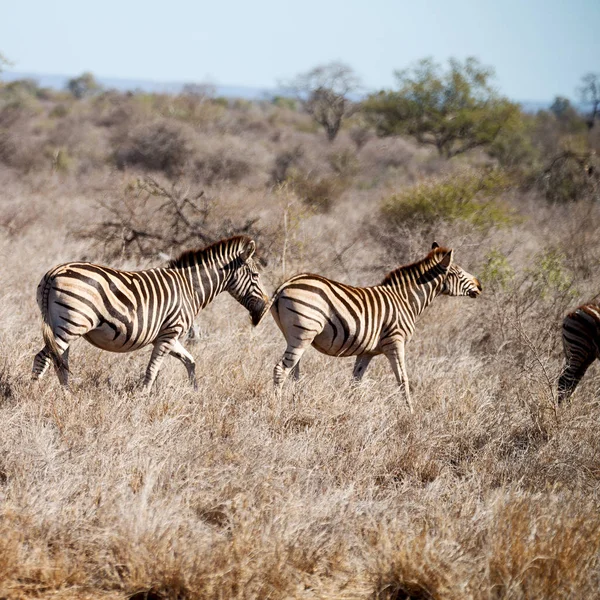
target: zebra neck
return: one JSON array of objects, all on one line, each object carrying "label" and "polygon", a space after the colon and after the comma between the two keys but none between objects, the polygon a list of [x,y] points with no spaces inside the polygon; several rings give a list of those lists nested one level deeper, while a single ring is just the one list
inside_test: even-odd
[{"label": "zebra neck", "polygon": [[427,278],[424,282],[420,273],[408,271],[401,273],[397,273],[391,282],[391,287],[404,305],[408,307],[414,318],[418,317],[431,303],[440,292],[442,288],[442,281],[440,277]]},{"label": "zebra neck", "polygon": [[202,262],[198,262],[185,268],[182,271],[190,287],[194,300],[194,307],[196,312],[207,306],[220,293],[226,289],[227,281],[226,273],[216,265]]}]

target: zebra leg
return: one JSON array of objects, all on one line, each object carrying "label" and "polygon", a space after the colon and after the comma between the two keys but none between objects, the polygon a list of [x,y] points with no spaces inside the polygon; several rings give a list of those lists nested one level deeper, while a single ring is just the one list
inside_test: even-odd
[{"label": "zebra leg", "polygon": [[51,355],[49,350],[47,346],[43,346],[45,347],[39,352],[36,355],[33,362],[32,373],[32,380],[39,380],[47,371],[52,361]]},{"label": "zebra leg", "polygon": [[591,353],[584,356],[570,357],[566,362],[558,382],[558,402],[560,403],[569,399],[589,367],[595,359],[594,355]]},{"label": "zebra leg", "polygon": [[365,354],[357,356],[353,371],[353,378],[356,383],[361,381],[367,368],[374,356],[369,354]]},{"label": "zebra leg", "polygon": [[149,364],[148,364],[143,382],[143,387],[147,392],[151,389],[166,355],[170,354],[175,345],[177,338],[163,338],[155,341]]},{"label": "zebra leg", "polygon": [[68,345],[63,353],[62,358],[62,365],[55,363],[54,364],[55,371],[62,386],[68,388],[69,369],[68,365],[69,355],[69,351],[70,347]]},{"label": "zebra leg", "polygon": [[171,354],[177,358],[183,363],[187,370],[189,380],[195,391],[197,390],[197,383],[195,373],[195,360],[177,339],[171,349]]},{"label": "zebra leg", "polygon": [[298,381],[300,378],[300,361],[298,361],[294,367],[291,372],[292,378],[293,376],[294,381]]},{"label": "zebra leg", "polygon": [[[291,371],[296,368],[303,354],[312,341],[312,340],[304,340],[301,346],[296,346],[288,345],[288,346],[281,361],[278,362],[274,369],[274,385],[277,392],[281,391],[284,382]],[[299,366],[298,368],[298,377],[299,375]]]},{"label": "zebra leg", "polygon": [[388,359],[396,377],[398,384],[404,389],[405,398],[409,408],[410,414],[414,413],[413,406],[411,400],[410,391],[405,361],[405,352],[404,343],[398,343],[400,344],[395,344],[385,353]]}]

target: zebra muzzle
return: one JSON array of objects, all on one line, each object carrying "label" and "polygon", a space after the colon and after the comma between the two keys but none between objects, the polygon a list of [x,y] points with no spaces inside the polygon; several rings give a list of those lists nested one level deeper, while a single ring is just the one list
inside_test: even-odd
[{"label": "zebra muzzle", "polygon": [[252,325],[257,326],[261,322],[269,307],[269,303],[263,299],[264,300],[257,300],[250,305],[249,310],[251,317]]}]

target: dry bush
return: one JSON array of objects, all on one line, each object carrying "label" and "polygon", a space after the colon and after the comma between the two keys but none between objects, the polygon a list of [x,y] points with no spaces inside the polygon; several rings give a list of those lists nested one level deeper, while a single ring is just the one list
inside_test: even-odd
[{"label": "dry bush", "polygon": [[538,184],[547,200],[551,202],[562,203],[583,200],[599,201],[600,197],[600,161],[591,153],[582,154],[571,151],[565,151],[554,157],[538,177]]},{"label": "dry bush", "polygon": [[331,153],[328,157],[328,161],[331,168],[339,177],[347,179],[354,177],[358,172],[359,168],[359,164],[355,154],[351,151],[347,149]]},{"label": "dry bush", "polygon": [[251,171],[251,166],[245,159],[230,155],[224,151],[220,151],[209,155],[203,158],[198,158],[194,163],[195,175],[199,180],[203,181],[208,185],[212,185],[220,181],[226,181],[234,183],[238,183],[248,175]]},{"label": "dry bush", "polygon": [[169,189],[152,178],[147,177],[130,182],[125,188],[120,198],[100,204],[103,214],[101,220],[84,229],[78,228],[76,232],[78,237],[94,240],[108,259],[123,256],[139,258],[176,255],[186,249],[202,246],[236,234],[243,234],[259,237],[253,227],[257,219],[251,218],[239,223],[217,217],[217,203],[205,196],[204,191],[192,191],[191,186],[171,184]]},{"label": "dry bush", "polygon": [[295,147],[295,148],[278,153],[275,159],[273,168],[271,172],[271,179],[273,184],[281,184],[287,179],[290,168],[298,166],[303,156],[303,151],[300,145]]},{"label": "dry bush", "polygon": [[330,211],[336,201],[346,188],[346,182],[339,177],[331,176],[324,176],[318,177],[311,173],[307,173],[300,171],[295,171],[286,179],[290,186],[301,200],[311,209],[319,213],[326,213]]},{"label": "dry bush", "polygon": [[164,120],[141,125],[133,129],[129,134],[125,142],[119,147],[115,149],[115,161],[118,168],[122,169],[129,165],[138,166],[150,171],[161,171],[170,176],[175,176],[181,172],[189,159],[191,151],[189,141],[183,128],[168,121]]},{"label": "dry bush", "polygon": [[370,127],[363,125],[356,125],[350,129],[349,134],[350,137],[356,146],[357,152],[360,151],[367,142],[374,137],[373,131]]}]

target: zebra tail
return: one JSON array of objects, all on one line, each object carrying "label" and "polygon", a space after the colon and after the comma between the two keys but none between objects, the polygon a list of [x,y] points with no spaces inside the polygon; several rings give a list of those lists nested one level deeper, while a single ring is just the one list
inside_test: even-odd
[{"label": "zebra tail", "polygon": [[257,327],[264,320],[265,316],[270,310],[276,298],[275,294],[269,301],[266,305],[258,321],[254,326]]},{"label": "zebra tail", "polygon": [[269,313],[273,305],[278,299],[280,294],[289,282],[290,281],[285,281],[277,288],[267,305],[260,319],[256,325],[257,327],[261,323],[267,313]]},{"label": "zebra tail", "polygon": [[48,307],[48,300],[52,278],[48,277],[44,282],[44,286],[42,292],[41,311],[43,320],[42,327],[42,332],[44,341],[50,352],[53,360],[57,367],[69,371],[68,367],[62,357],[62,353],[56,342]]}]

